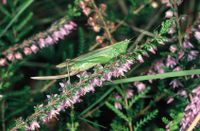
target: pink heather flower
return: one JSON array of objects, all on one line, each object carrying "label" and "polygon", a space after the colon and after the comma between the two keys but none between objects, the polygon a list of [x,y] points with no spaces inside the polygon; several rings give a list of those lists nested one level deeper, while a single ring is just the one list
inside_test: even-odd
[{"label": "pink heather flower", "polygon": [[7,55],[7,59],[10,61],[13,61],[15,58],[15,56],[11,53]]},{"label": "pink heather flower", "polygon": [[134,82],[134,87],[135,85],[139,93],[140,92],[141,92],[145,90],[146,86],[144,83],[140,82]]},{"label": "pink heather flower", "polygon": [[187,96],[187,92],[185,90],[181,90],[177,92],[178,95],[186,98]]},{"label": "pink heather flower", "polygon": [[[71,21],[68,23],[74,27],[77,27],[77,24],[75,22]],[[72,27],[72,29],[73,29],[73,28]]]},{"label": "pink heather flower", "polygon": [[182,46],[183,46],[184,49],[189,49],[195,47],[187,40],[185,41],[184,41]]},{"label": "pink heather flower", "polygon": [[200,31],[195,31],[194,35],[197,40],[200,41]]},{"label": "pink heather flower", "polygon": [[4,4],[7,4],[7,0],[2,0],[3,5]]},{"label": "pink heather flower", "polygon": [[142,55],[139,54],[136,59],[141,63],[144,63],[144,58],[143,60]]},{"label": "pink heather flower", "polygon": [[95,90],[94,85],[93,87],[92,83],[91,83],[85,88],[86,92],[90,92],[90,91],[94,92]]},{"label": "pink heather flower", "polygon": [[126,92],[126,97],[129,98],[133,97],[133,90],[131,89],[127,89]]},{"label": "pink heather flower", "polygon": [[6,59],[2,58],[0,60],[0,66],[5,66],[7,63]]},{"label": "pink heather flower", "polygon": [[178,59],[180,59],[184,56],[185,52],[182,50],[181,49],[178,53]]},{"label": "pink heather flower", "polygon": [[166,66],[169,67],[173,68],[176,64],[177,66],[177,62],[176,59],[175,60],[172,56],[168,55],[166,62]]},{"label": "pink heather flower", "polygon": [[86,5],[84,1],[80,1],[79,5],[81,9],[82,7],[82,9],[86,8]]},{"label": "pink heather flower", "polygon": [[48,46],[48,43],[50,45],[54,43],[53,37],[52,39],[49,35],[45,40],[45,42]]},{"label": "pink heather flower", "polygon": [[32,131],[33,131],[41,127],[40,126],[38,123],[39,122],[34,121],[30,124],[29,129]]},{"label": "pink heather flower", "polygon": [[198,113],[200,112],[200,107],[199,109],[200,105],[200,86],[198,86],[192,91],[193,95],[191,101],[191,103],[187,105],[187,107],[185,109],[184,116],[181,122],[181,131],[185,131],[194,120]]},{"label": "pink heather flower", "polygon": [[169,83],[170,87],[171,85],[173,89],[174,87],[174,89],[179,87],[183,87],[183,84],[179,81],[181,80],[175,79],[173,80]]},{"label": "pink heather flower", "polygon": [[177,67],[172,70],[174,71],[181,71],[183,69],[179,66],[177,66]]},{"label": "pink heather flower", "polygon": [[25,55],[29,55],[32,54],[32,50],[30,48],[26,47],[24,49],[24,53]]},{"label": "pink heather flower", "polygon": [[114,96],[116,100],[122,99],[121,98],[121,96],[119,94],[115,94]]},{"label": "pink heather flower", "polygon": [[53,32],[52,36],[54,40],[54,41],[58,41],[60,37],[60,35],[59,31],[54,31],[56,32]]},{"label": "pink heather flower", "polygon": [[82,89],[78,90],[78,95],[82,96],[86,94],[86,93],[90,91],[91,90],[87,90],[87,87],[83,87],[85,88],[80,88]]},{"label": "pink heather flower", "polygon": [[100,27],[99,25],[95,25],[94,24],[93,29],[95,32],[99,32],[101,28]]},{"label": "pink heather flower", "polygon": [[[112,71],[112,75],[115,77],[124,76],[124,73],[128,71],[130,68],[130,67],[133,63],[133,61],[129,60],[128,59],[126,63],[121,65],[121,66],[116,69],[115,69]],[[116,66],[119,66],[119,63],[116,63]]]},{"label": "pink heather flower", "polygon": [[198,27],[199,30],[200,28],[200,24],[196,27]]},{"label": "pink heather flower", "polygon": [[59,33],[64,36],[69,34],[69,31],[65,30],[64,28],[60,28],[60,29]]},{"label": "pink heather flower", "polygon": [[59,113],[57,110],[54,109],[50,111],[47,116],[48,120],[50,120],[60,114]]},{"label": "pink heather flower", "polygon": [[169,104],[173,102],[175,100],[173,99],[175,98],[171,97],[167,100],[167,104]]},{"label": "pink heather flower", "polygon": [[191,61],[195,59],[196,59],[197,55],[198,57],[199,52],[195,50],[191,50],[188,55],[187,59],[189,60],[187,61]]},{"label": "pink heather flower", "polygon": [[190,78],[196,78],[194,77],[199,78],[200,78],[200,75],[196,74],[194,74],[190,76],[192,77]]},{"label": "pink heather flower", "polygon": [[90,74],[91,73],[89,73],[86,71],[83,72],[78,74],[77,77],[80,78],[88,78]]},{"label": "pink heather flower", "polygon": [[97,78],[93,79],[95,80],[91,80],[93,81],[91,82],[93,86],[101,86],[102,84],[102,83],[101,79]]},{"label": "pink heather flower", "polygon": [[[151,70],[148,70],[147,74],[150,75],[156,74],[156,73],[153,69],[149,69]],[[153,83],[153,79],[150,79],[149,81],[148,79],[149,83]]]},{"label": "pink heather flower", "polygon": [[102,80],[105,81],[111,81],[112,76],[112,72],[111,71],[107,71],[109,72],[104,73]]},{"label": "pink heather flower", "polygon": [[83,13],[87,16],[89,16],[90,12],[91,14],[91,9],[87,7],[84,9],[83,8]]},{"label": "pink heather flower", "polygon": [[93,17],[89,17],[88,20],[88,24],[91,26],[95,26],[96,22],[95,24],[95,21]]},{"label": "pink heather flower", "polygon": [[32,52],[36,53],[38,50],[39,50],[37,46],[33,44],[30,48],[31,48]]},{"label": "pink heather flower", "polygon": [[173,53],[175,53],[177,50],[177,46],[175,45],[171,45],[170,47],[170,51]]},{"label": "pink heather flower", "polygon": [[170,131],[170,126],[172,123],[172,121],[170,121],[165,127],[166,131]]},{"label": "pink heather flower", "polygon": [[156,51],[157,49],[153,47],[150,47],[149,50],[151,53],[156,54]]},{"label": "pink heather flower", "polygon": [[[158,60],[154,63],[153,68],[155,71],[161,74],[161,73],[165,73],[163,60],[161,59],[162,60]],[[155,74],[155,73],[154,72],[154,74]]]},{"label": "pink heather flower", "polygon": [[65,30],[72,30],[74,28],[73,25],[69,24],[65,24],[64,26]]},{"label": "pink heather flower", "polygon": [[15,58],[19,60],[20,59],[22,59],[22,54],[18,52],[16,53],[15,54]]},{"label": "pink heather flower", "polygon": [[169,10],[165,12],[165,18],[171,18],[173,15],[173,11]]},{"label": "pink heather flower", "polygon": [[45,40],[42,38],[39,39],[39,44],[40,48],[41,48],[45,47]]},{"label": "pink heather flower", "polygon": [[97,34],[96,38],[96,42],[100,44],[104,43],[103,42],[103,37],[102,36],[98,36]]},{"label": "pink heather flower", "polygon": [[168,34],[172,34],[171,35],[175,33],[175,29],[174,26],[171,26],[169,30]]},{"label": "pink heather flower", "polygon": [[148,57],[149,57],[149,54],[147,52],[143,52],[143,56]]},{"label": "pink heather flower", "polygon": [[64,88],[65,86],[66,85],[62,82],[59,83],[59,84],[61,88]]},{"label": "pink heather flower", "polygon": [[121,111],[122,107],[122,106],[119,102],[115,102],[114,105],[116,109],[120,109]]}]

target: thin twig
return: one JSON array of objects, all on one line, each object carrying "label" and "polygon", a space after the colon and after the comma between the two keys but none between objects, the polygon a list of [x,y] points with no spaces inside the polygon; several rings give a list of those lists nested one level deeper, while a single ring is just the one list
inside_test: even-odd
[{"label": "thin twig", "polygon": [[5,104],[5,100],[2,101],[1,110],[1,115],[2,127],[2,131],[6,131],[5,126],[5,106],[4,108]]},{"label": "thin twig", "polygon": [[[151,108],[151,105],[149,105],[147,106],[136,115],[136,119],[137,118],[142,115]],[[162,94],[154,100],[156,101],[154,102],[159,102],[160,100],[166,96],[166,94],[164,93]]]},{"label": "thin twig", "polygon": [[133,14],[137,14],[144,9],[147,5],[151,4],[154,0],[150,0],[149,3],[144,4],[140,5],[137,9],[133,11]]},{"label": "thin twig", "polygon": [[93,0],[92,1],[93,5],[96,11],[103,23],[104,27],[105,30],[107,35],[109,38],[111,44],[113,44],[112,37],[107,25],[101,13]]},{"label": "thin twig", "polygon": [[173,0],[173,8],[175,9],[174,13],[175,17],[175,21],[178,29],[178,40],[181,47],[182,44],[182,40],[181,27],[179,21],[178,10],[176,0]]},{"label": "thin twig", "polygon": [[[153,26],[155,22],[157,22],[158,19],[160,15],[164,10],[166,8],[162,7],[151,20],[148,24],[144,29],[144,30],[148,30]],[[144,33],[141,33],[137,38],[133,44],[132,44],[128,50],[129,51],[130,51],[138,45],[145,35]]]}]

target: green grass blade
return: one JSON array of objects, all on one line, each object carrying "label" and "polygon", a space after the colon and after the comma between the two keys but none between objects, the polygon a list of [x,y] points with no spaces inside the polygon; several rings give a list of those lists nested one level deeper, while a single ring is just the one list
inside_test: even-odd
[{"label": "green grass blade", "polygon": [[16,30],[18,31],[23,30],[23,29],[28,23],[32,18],[33,17],[33,13],[32,12],[30,13],[21,21],[19,25],[18,25]]},{"label": "green grass blade", "polygon": [[114,107],[113,105],[108,102],[106,102],[106,106],[111,110],[119,117],[128,122],[129,122],[129,121],[128,117],[124,114],[122,114],[124,113]]},{"label": "green grass blade", "polygon": [[156,74],[150,75],[140,76],[128,78],[123,79],[115,80],[114,81],[105,83],[105,85],[111,85],[115,84],[128,83],[136,81],[141,81],[155,79],[162,79],[167,78],[178,77],[191,75],[195,74],[197,74],[195,75],[200,74],[200,69],[195,69],[193,70],[189,70],[179,71],[166,73],[160,74]]},{"label": "green grass blade", "polygon": [[17,13],[14,17],[8,24],[2,32],[1,31],[0,38],[7,32],[7,31],[12,25],[19,17],[32,3],[33,2],[35,1],[33,0],[29,0],[26,2],[25,3],[20,9],[18,13],[17,11]]},{"label": "green grass blade", "polygon": [[78,118],[88,123],[94,125],[92,126],[96,126],[106,129],[106,127],[97,123],[94,122],[84,118]]},{"label": "green grass blade", "polygon": [[9,13],[5,7],[4,9],[4,7],[1,3],[0,5],[0,12],[1,12],[8,17],[11,17],[10,11]]},{"label": "green grass blade", "polygon": [[90,106],[80,113],[80,117],[81,116],[83,115],[89,111],[99,103],[111,93],[115,88],[111,88],[106,92],[98,99],[96,100],[98,101],[96,101]]}]

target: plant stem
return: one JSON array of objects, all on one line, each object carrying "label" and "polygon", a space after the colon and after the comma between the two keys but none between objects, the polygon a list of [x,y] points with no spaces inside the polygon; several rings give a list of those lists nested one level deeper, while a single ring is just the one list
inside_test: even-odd
[{"label": "plant stem", "polygon": [[200,112],[199,112],[192,123],[187,130],[187,131],[191,131],[195,128],[198,123],[200,119]]},{"label": "plant stem", "polygon": [[2,127],[2,131],[6,131],[5,126],[5,118],[4,120],[5,114],[5,106],[4,108],[5,104],[5,100],[2,101],[1,110],[1,115]]},{"label": "plant stem", "polygon": [[179,21],[178,10],[176,2],[176,0],[173,0],[173,8],[176,10],[174,12],[176,24],[177,24],[178,32],[178,40],[181,47],[182,44],[182,40],[181,27]]},{"label": "plant stem", "polygon": [[103,23],[104,27],[104,28],[109,39],[111,44],[114,44],[112,40],[112,37],[110,32],[104,19],[101,13],[93,0],[92,1],[93,5],[96,11]]},{"label": "plant stem", "polygon": [[132,131],[133,131],[132,124],[132,122],[129,122],[129,130]]}]

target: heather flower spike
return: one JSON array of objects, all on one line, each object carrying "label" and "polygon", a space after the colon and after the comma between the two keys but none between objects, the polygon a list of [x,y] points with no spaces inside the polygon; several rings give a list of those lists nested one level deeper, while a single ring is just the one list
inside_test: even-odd
[{"label": "heather flower spike", "polygon": [[[68,88],[69,84],[65,82],[61,82],[60,85],[62,89],[61,92],[62,99],[59,98],[58,95],[54,95],[48,96],[48,104],[45,106],[39,108],[38,110],[42,110],[43,115],[37,115],[37,111],[33,114],[34,118],[41,121],[41,122],[46,123],[52,118],[56,118],[60,111],[65,110],[65,109],[70,107],[76,103],[81,102],[81,98],[80,97],[90,92],[94,92],[95,91],[95,87],[99,87],[102,86],[103,82],[110,81],[112,77],[119,77],[124,76],[127,71],[131,69],[131,66],[137,61],[133,58],[139,57],[138,56],[142,57],[142,55],[140,54],[132,54],[132,52],[128,58],[128,55],[120,55],[120,59],[109,64],[108,63],[109,66],[100,67],[95,70],[93,74],[89,75],[87,74],[89,73],[83,72],[84,73],[78,75],[79,78],[83,78],[85,80],[69,85],[74,88]],[[146,85],[140,82],[135,83],[135,85],[140,93],[142,91],[146,88]],[[133,91],[131,90],[127,90],[127,98],[133,96]],[[116,102],[114,106],[118,109],[122,109],[122,107],[120,103]],[[52,101],[56,101],[56,106],[53,106],[50,111],[49,109]],[[120,96],[116,96],[116,99],[120,99]],[[147,48],[146,51],[150,51]],[[71,93],[71,95],[68,94]]]},{"label": "heather flower spike", "polygon": [[0,66],[4,66],[8,63],[13,61],[14,60],[18,60],[23,59],[24,56],[34,54],[32,53],[36,53],[41,49],[48,46],[58,43],[58,41],[64,39],[64,37],[70,34],[77,26],[73,21],[70,21],[65,18],[63,18],[53,24],[52,25],[50,28],[43,32],[41,32],[37,34],[33,37],[28,39],[29,40],[25,40],[20,44],[16,44],[15,46],[3,51],[3,55],[0,59]]},{"label": "heather flower spike", "polygon": [[194,89],[193,89],[192,93],[193,93],[191,101],[187,106],[185,109],[184,114],[184,116],[181,122],[181,131],[183,131],[187,130],[190,125],[191,125],[195,118],[200,112],[200,107],[199,109],[200,103],[200,86],[198,86]]}]

